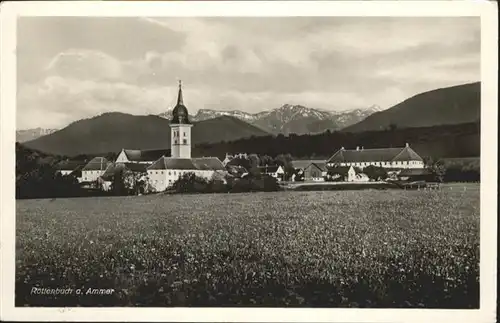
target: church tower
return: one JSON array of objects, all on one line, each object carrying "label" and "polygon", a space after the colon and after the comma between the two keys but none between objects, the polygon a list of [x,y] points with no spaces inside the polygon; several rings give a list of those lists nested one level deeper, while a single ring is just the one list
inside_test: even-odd
[{"label": "church tower", "polygon": [[183,101],[182,88],[182,84],[179,80],[179,87],[178,94],[177,103],[172,112],[172,117],[170,125],[171,129],[171,157],[178,158],[191,158],[191,129],[192,125],[189,120],[188,110],[184,105]]}]

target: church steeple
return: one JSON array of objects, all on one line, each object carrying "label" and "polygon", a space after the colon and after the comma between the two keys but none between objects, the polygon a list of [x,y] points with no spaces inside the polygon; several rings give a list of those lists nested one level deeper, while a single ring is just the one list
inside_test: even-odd
[{"label": "church steeple", "polygon": [[174,158],[191,158],[191,129],[192,125],[189,120],[189,116],[187,108],[184,106],[182,88],[182,82],[179,80],[177,103],[172,112],[172,118],[170,123],[171,133],[170,141],[171,149],[171,156]]},{"label": "church steeple", "polygon": [[178,93],[177,106],[182,105],[182,106],[184,105],[183,101],[182,88],[182,82],[181,80],[177,81],[179,82],[179,88]]},{"label": "church steeple", "polygon": [[184,104],[183,100],[182,87],[182,83],[179,79],[179,85],[177,103],[172,112],[172,118],[171,123],[176,124],[190,124],[188,111]]}]

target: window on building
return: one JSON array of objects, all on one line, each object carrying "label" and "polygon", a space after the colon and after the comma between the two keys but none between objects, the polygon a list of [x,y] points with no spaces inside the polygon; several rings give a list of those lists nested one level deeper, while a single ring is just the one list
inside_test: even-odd
[{"label": "window on building", "polygon": [[169,177],[171,174],[170,170],[168,173]]},{"label": "window on building", "polygon": [[183,136],[186,136],[186,133],[184,131]]},{"label": "window on building", "polygon": [[187,144],[187,139],[183,139],[183,144]]},{"label": "window on building", "polygon": [[177,144],[178,143],[177,140],[174,140],[174,144]]}]

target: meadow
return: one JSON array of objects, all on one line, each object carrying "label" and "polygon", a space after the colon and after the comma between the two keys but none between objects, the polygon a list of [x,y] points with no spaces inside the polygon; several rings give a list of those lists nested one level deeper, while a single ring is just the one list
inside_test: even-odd
[{"label": "meadow", "polygon": [[[16,306],[233,306],[419,308],[479,308],[479,184],[465,190],[460,187],[444,188],[440,191],[412,191],[390,190],[254,193],[250,194],[219,194],[76,198],[64,199],[18,200],[16,228]],[[84,293],[59,296],[32,294],[32,287],[82,289]],[[98,289],[111,288],[115,291],[107,295],[85,295],[87,288]]]}]

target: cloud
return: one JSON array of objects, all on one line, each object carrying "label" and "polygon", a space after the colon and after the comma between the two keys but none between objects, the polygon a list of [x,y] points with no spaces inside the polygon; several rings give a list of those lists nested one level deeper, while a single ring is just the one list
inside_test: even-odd
[{"label": "cloud", "polygon": [[[135,114],[161,113],[175,102],[177,79],[183,79],[185,86],[185,99],[192,114],[201,108],[232,109],[254,112],[276,108],[285,103],[301,104],[315,108],[334,110],[369,107],[374,104],[387,108],[417,93],[441,87],[480,80],[480,19],[473,18],[305,17],[265,18],[76,18],[20,18],[18,61],[18,128],[39,126],[62,127],[72,121],[109,111],[120,111]],[[52,34],[50,39],[41,35]]]},{"label": "cloud", "polygon": [[124,64],[118,60],[102,52],[90,50],[76,50],[72,49],[58,54],[49,62],[44,71],[47,75],[51,75],[63,77],[85,79],[114,79],[118,80],[124,76]]}]

